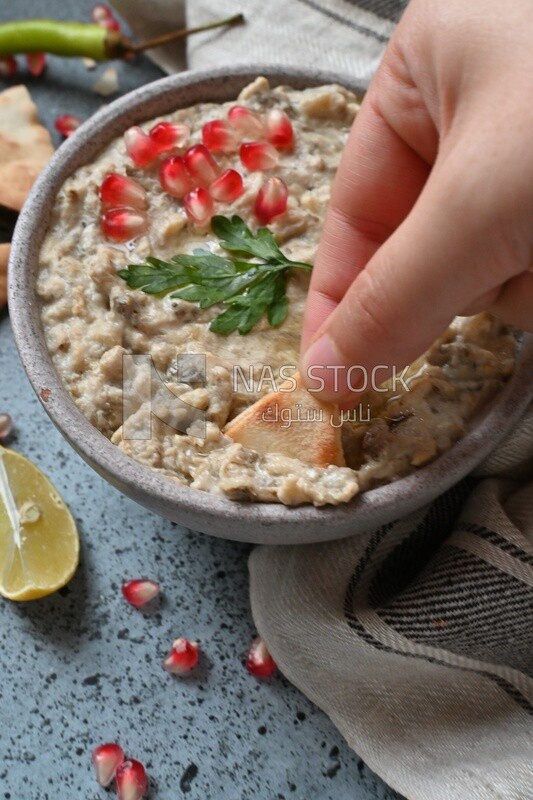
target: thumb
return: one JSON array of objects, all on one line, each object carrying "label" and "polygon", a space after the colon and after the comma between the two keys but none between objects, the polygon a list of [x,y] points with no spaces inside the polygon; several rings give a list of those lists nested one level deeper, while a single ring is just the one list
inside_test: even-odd
[{"label": "thumb", "polygon": [[[443,165],[435,166],[416,203],[395,232],[378,248],[316,333],[301,360],[301,373],[307,388],[318,393],[323,400],[333,400],[346,408],[353,404],[356,395],[372,385],[372,375],[379,375],[378,384],[417,358],[445,329],[456,315],[482,298],[485,307],[489,307],[501,284],[521,271],[516,255],[506,251],[506,236],[499,236],[497,200],[490,191],[480,199],[478,181],[465,182],[464,160],[460,153],[450,156]],[[338,218],[337,238],[346,241],[352,239],[355,222],[345,215]]]}]

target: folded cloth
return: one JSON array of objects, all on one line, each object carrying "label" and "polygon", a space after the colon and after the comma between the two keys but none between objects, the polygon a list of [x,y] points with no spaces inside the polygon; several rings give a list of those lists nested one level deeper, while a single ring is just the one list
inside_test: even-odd
[{"label": "folded cloth", "polygon": [[[475,473],[426,508],[369,534],[317,546],[257,547],[250,557],[252,609],[256,625],[284,674],[329,715],[349,743],[382,778],[411,800],[532,800],[533,728],[533,625],[533,407],[520,426]],[[367,83],[374,73],[387,40],[405,4],[391,0],[220,0],[195,0],[186,7],[187,24],[195,25],[244,10],[246,25],[196,35],[187,41],[188,68],[255,63],[281,63],[339,71]],[[139,36],[158,34],[183,24],[183,5],[179,0],[113,0]],[[174,44],[154,56],[167,72],[183,68],[183,57]]]}]

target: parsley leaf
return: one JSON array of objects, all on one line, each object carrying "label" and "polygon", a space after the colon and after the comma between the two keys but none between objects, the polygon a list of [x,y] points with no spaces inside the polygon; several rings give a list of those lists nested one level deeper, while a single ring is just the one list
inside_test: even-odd
[{"label": "parsley leaf", "polygon": [[192,254],[179,254],[166,261],[149,256],[144,263],[131,265],[117,273],[132,289],[139,289],[148,294],[173,297],[196,303],[203,309],[221,303],[227,306],[210,324],[210,330],[220,334],[228,334],[236,330],[243,335],[249,332],[265,314],[271,326],[278,326],[285,320],[288,310],[286,287],[289,268],[311,270],[313,265],[289,260],[279,248],[271,231],[260,227],[255,235],[238,215],[232,217],[214,216],[211,223],[213,231],[220,239],[220,247],[231,255],[224,257],[202,249],[195,249]]}]

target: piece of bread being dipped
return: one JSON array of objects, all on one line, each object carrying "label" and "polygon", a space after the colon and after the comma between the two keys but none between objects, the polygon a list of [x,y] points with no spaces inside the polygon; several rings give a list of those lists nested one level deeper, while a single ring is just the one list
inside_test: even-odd
[{"label": "piece of bread being dipped", "polygon": [[280,385],[278,390],[262,397],[226,425],[224,433],[247,448],[264,455],[268,453],[280,453],[289,457],[297,458],[313,466],[324,467],[330,465],[345,466],[345,462],[341,439],[341,416],[337,407],[320,401],[315,393],[309,392],[303,384],[300,374],[296,373],[293,378]]}]

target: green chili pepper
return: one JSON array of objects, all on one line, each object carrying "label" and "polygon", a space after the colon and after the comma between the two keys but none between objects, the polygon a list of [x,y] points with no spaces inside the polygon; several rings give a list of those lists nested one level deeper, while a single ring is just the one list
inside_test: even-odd
[{"label": "green chili pepper", "polygon": [[86,57],[98,61],[123,57],[128,54],[137,53],[187,36],[194,33],[222,26],[240,24],[245,20],[242,14],[211,22],[194,28],[186,28],[166,34],[142,43],[134,43],[116,31],[110,31],[94,23],[62,22],[47,19],[15,21],[0,24],[0,57],[35,52],[42,52],[69,57]]},{"label": "green chili pepper", "polygon": [[21,53],[44,52],[66,57],[86,57],[99,61],[121,56],[125,50],[125,43],[119,32],[108,30],[98,25],[73,22],[59,22],[51,20],[28,20],[10,22],[0,25],[0,57]]}]

